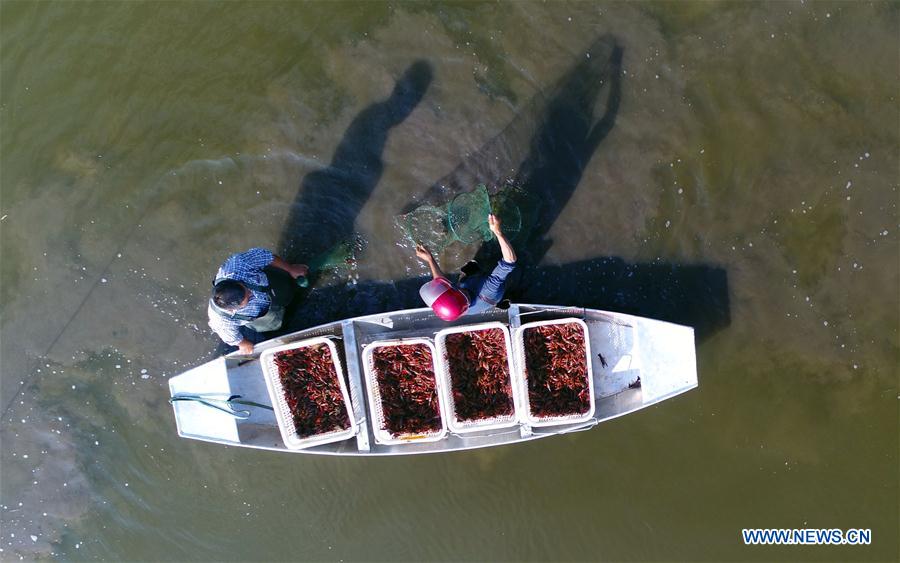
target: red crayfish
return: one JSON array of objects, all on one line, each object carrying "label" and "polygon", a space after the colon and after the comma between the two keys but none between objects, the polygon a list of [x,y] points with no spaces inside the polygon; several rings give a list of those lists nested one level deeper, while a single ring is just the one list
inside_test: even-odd
[{"label": "red crayfish", "polygon": [[347,430],[351,425],[330,350],[325,344],[319,344],[276,353],[274,359],[287,403],[290,409],[297,434],[302,438],[336,430]]},{"label": "red crayfish", "polygon": [[478,331],[449,334],[446,338],[446,355],[450,376],[454,407],[458,419],[465,421],[479,420],[511,415],[514,409],[504,334],[501,329],[488,329]]},{"label": "red crayfish", "polygon": [[529,403],[532,415],[538,417],[552,417],[586,413],[590,408],[589,376],[585,348],[583,327],[575,322],[565,324],[545,325],[526,329],[524,335],[526,372],[527,376]]},{"label": "red crayfish", "polygon": [[440,409],[431,350],[425,344],[406,344],[408,345],[385,346],[377,348],[373,353],[374,368],[384,415],[384,429],[395,435],[422,433],[439,431],[442,427]]}]

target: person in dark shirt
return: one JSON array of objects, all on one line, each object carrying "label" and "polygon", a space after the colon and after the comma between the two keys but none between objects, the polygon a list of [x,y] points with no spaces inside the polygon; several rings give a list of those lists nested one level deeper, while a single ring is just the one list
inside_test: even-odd
[{"label": "person in dark shirt", "polygon": [[281,327],[286,307],[293,297],[297,287],[295,279],[308,275],[308,267],[303,264],[290,264],[264,248],[253,248],[245,252],[232,255],[219,268],[214,281],[213,294],[209,301],[208,308],[209,325],[226,344],[238,347],[241,353],[248,354],[252,353],[257,334],[277,330]]}]

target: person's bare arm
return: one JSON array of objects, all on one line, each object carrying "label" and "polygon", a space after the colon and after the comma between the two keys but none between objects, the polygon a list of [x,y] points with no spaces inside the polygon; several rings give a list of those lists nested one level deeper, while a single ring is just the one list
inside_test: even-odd
[{"label": "person's bare arm", "polygon": [[419,259],[425,262],[429,266],[433,279],[442,278],[446,278],[430,251],[423,245],[420,244],[416,246],[416,254]]},{"label": "person's bare arm", "polygon": [[308,272],[308,267],[303,264],[290,264],[277,255],[273,255],[273,259],[271,265],[287,272],[294,278],[301,276],[305,276]]},{"label": "person's bare arm", "polygon": [[515,251],[508,240],[502,232],[501,224],[501,220],[491,213],[488,218],[489,227],[497,239],[500,246],[503,260],[508,263],[515,263],[517,259]]}]

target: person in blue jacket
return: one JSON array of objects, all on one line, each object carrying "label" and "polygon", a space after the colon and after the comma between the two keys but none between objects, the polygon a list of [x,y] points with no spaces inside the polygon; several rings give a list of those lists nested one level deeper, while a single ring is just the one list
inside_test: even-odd
[{"label": "person in blue jacket", "polygon": [[489,228],[496,238],[500,246],[502,258],[489,275],[474,273],[478,265],[470,261],[463,269],[464,276],[455,284],[442,272],[431,252],[423,245],[417,245],[416,252],[417,257],[428,265],[433,279],[420,288],[420,296],[434,311],[437,316],[446,321],[452,321],[463,315],[482,312],[498,305],[503,298],[509,276],[515,270],[517,257],[514,249],[502,231],[500,219],[492,214],[488,216]]}]

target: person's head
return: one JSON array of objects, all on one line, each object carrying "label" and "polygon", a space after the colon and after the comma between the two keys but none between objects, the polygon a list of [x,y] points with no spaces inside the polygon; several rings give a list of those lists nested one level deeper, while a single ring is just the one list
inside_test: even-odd
[{"label": "person's head", "polygon": [[469,306],[469,302],[464,293],[453,287],[448,280],[441,278],[437,278],[423,285],[420,289],[420,295],[427,305],[431,307],[436,316],[446,321],[453,321],[465,313]]},{"label": "person's head", "polygon": [[246,289],[241,283],[235,280],[228,279],[219,282],[215,285],[213,295],[213,300],[216,305],[224,309],[231,310],[238,308],[245,299]]}]

